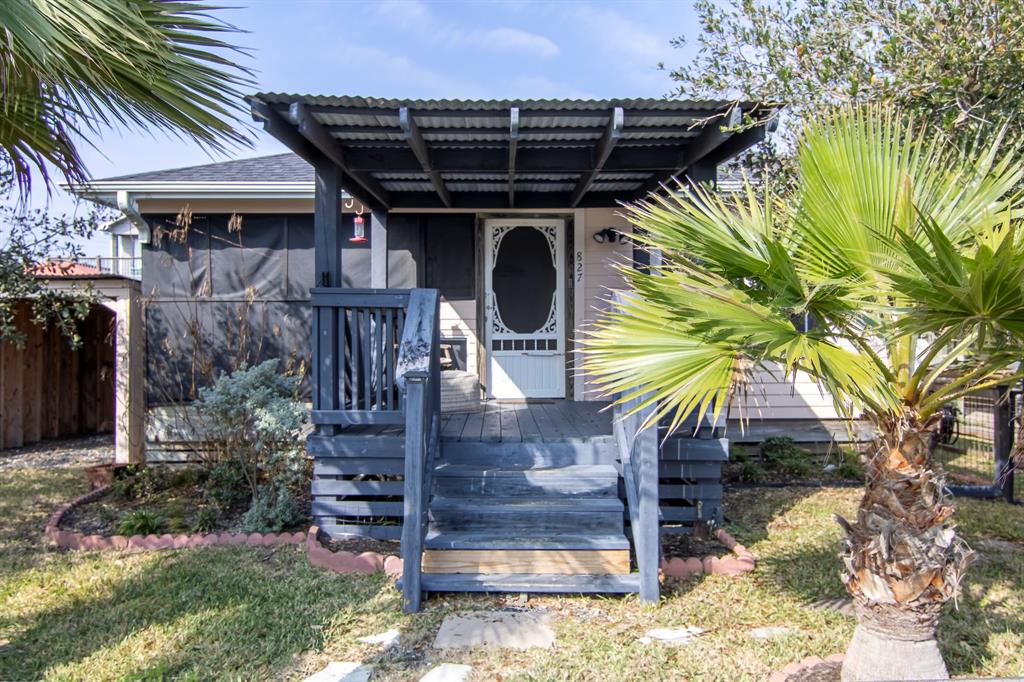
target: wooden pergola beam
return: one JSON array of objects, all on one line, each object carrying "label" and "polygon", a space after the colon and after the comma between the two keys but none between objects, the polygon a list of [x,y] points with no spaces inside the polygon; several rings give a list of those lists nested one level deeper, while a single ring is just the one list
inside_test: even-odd
[{"label": "wooden pergola beam", "polygon": [[423,171],[428,174],[432,185],[446,207],[451,207],[452,203],[450,195],[439,172],[432,167],[430,151],[408,107],[400,107],[399,112],[399,122],[405,139],[421,166]]},{"label": "wooden pergola beam", "polygon": [[571,208],[577,207],[583,196],[589,190],[597,175],[603,168],[616,144],[621,137],[624,125],[624,109],[620,107],[614,107],[604,132],[595,147],[593,164],[592,168],[582,174],[571,196]]},{"label": "wooden pergola beam", "polygon": [[509,130],[508,161],[508,192],[509,208],[514,207],[516,164],[517,151],[519,139],[519,116],[520,112],[518,107],[513,107],[510,109]]},{"label": "wooden pergola beam", "polygon": [[664,186],[692,166],[710,156],[735,135],[733,129],[742,122],[742,110],[737,106],[725,112],[721,121],[714,121],[706,124],[700,134],[689,142],[684,150],[678,154],[677,168],[668,172],[657,173],[634,194],[634,199],[642,198],[651,192]]},{"label": "wooden pergola beam", "polygon": [[[351,179],[351,183],[345,183],[348,193],[368,207],[387,207],[391,204],[389,194],[377,180],[367,173],[353,170],[349,167],[342,145],[328,133],[322,124],[315,119],[308,106],[301,102],[293,102],[289,108],[289,116],[297,128],[300,135],[304,138],[332,162],[340,168],[346,178]],[[358,185],[358,189],[351,186],[353,182]]]}]

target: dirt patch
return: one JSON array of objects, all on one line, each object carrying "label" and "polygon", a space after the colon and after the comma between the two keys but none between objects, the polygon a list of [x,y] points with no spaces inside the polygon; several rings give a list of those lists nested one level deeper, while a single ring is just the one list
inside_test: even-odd
[{"label": "dirt patch", "polygon": [[321,537],[320,543],[333,552],[346,551],[357,555],[366,552],[375,552],[385,556],[393,555],[401,557],[400,542],[394,541],[379,540],[370,538],[350,537],[338,539],[329,539]]},{"label": "dirt patch", "polygon": [[24,447],[0,451],[0,471],[19,469],[40,469],[64,467],[80,467],[114,462],[114,443],[113,436],[108,434],[86,437],[45,441]]},{"label": "dirt patch", "polygon": [[663,556],[667,558],[678,557],[682,558],[695,557],[730,555],[731,550],[713,537],[702,538],[681,534],[664,535],[661,540]]}]

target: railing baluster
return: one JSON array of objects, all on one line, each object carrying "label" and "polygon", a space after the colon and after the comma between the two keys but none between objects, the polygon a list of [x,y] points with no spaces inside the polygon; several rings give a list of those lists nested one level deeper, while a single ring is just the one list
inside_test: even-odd
[{"label": "railing baluster", "polygon": [[362,308],[361,313],[363,327],[362,350],[363,403],[363,409],[368,410],[372,409],[373,396],[372,391],[372,381],[373,373],[371,349],[372,343],[372,326],[371,321],[372,313],[369,308]]},{"label": "railing baluster", "polygon": [[396,408],[396,401],[394,379],[394,359],[395,352],[394,335],[394,313],[392,308],[386,308],[384,314],[385,314],[384,357],[385,362],[384,373],[384,381],[386,388],[385,394],[386,398],[386,408],[391,410]]},{"label": "railing baluster", "polygon": [[384,333],[382,309],[378,307],[373,310],[375,332],[374,336],[373,345],[374,370],[373,374],[376,385],[375,390],[376,409],[384,409],[384,389],[386,374],[386,369],[384,359]]},{"label": "railing baluster", "polygon": [[346,340],[347,312],[345,308],[337,308],[337,318],[338,334],[336,346],[337,350],[337,357],[338,405],[337,409],[342,410],[347,409],[346,394],[348,390],[346,384],[347,369],[348,365],[346,362]]}]

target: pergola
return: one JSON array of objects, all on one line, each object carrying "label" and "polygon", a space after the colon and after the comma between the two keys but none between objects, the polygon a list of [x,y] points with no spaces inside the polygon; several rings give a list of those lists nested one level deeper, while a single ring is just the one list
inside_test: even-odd
[{"label": "pergola", "polygon": [[249,97],[254,118],[271,134],[319,169],[326,161],[338,167],[346,190],[369,208],[567,208],[616,205],[618,201],[638,199],[670,179],[697,167],[716,165],[764,138],[763,125],[734,133],[744,114],[763,119],[769,110],[749,102],[642,99],[612,100],[406,100],[265,93]]},{"label": "pergola", "polygon": [[338,261],[329,262],[336,252],[340,212],[337,199],[342,188],[371,212],[371,263],[371,279],[374,287],[386,287],[386,214],[395,209],[562,209],[617,206],[620,202],[639,199],[681,176],[700,181],[713,179],[716,166],[765,138],[764,124],[736,131],[741,122],[766,120],[771,110],[752,102],[639,99],[609,100],[410,100],[270,93],[249,96],[253,116],[268,132],[316,168],[317,273],[320,286],[339,286]]}]

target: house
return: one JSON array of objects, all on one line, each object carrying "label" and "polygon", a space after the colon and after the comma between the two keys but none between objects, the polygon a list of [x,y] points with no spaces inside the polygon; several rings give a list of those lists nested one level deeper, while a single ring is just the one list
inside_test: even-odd
[{"label": "house", "polygon": [[[299,370],[306,368],[315,430],[307,445],[315,463],[313,511],[323,532],[401,539],[406,560],[402,585],[407,609],[416,610],[424,590],[639,592],[646,599],[657,599],[659,532],[681,531],[720,517],[718,472],[727,452],[724,439],[674,438],[659,446],[658,433],[637,431],[640,417],[616,420],[580,364],[581,333],[623,281],[615,266],[647,267],[651,255],[628,240],[631,229],[616,209],[673,181],[715,182],[717,166],[764,138],[763,124],[736,131],[742,116],[758,121],[770,113],[755,103],[670,100],[400,100],[265,93],[249,97],[254,119],[293,153],[106,179],[78,192],[122,210],[143,244],[142,293],[146,303],[146,383],[150,457],[172,457],[175,426],[164,406],[186,401],[206,368],[228,367],[240,357],[280,357]],[[780,379],[763,394],[770,406],[820,428],[830,401]],[[455,370],[477,382],[483,402],[477,411],[442,412],[441,393],[454,374],[440,372],[442,353]],[[792,432],[794,422],[772,427]]]}]

